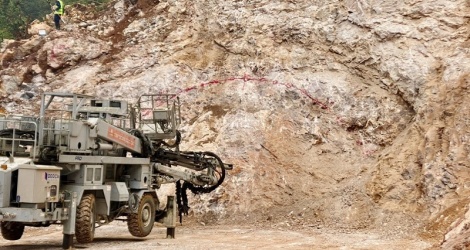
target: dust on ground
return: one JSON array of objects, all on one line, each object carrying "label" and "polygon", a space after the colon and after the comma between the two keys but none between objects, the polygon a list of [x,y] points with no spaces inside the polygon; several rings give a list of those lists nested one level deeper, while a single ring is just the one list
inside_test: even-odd
[{"label": "dust on ground", "polygon": [[[384,236],[380,233],[373,232],[343,231],[335,231],[324,228],[312,227],[286,228],[275,226],[262,226],[222,225],[206,226],[194,223],[179,225],[176,229],[176,239],[166,239],[166,228],[156,224],[150,235],[144,238],[132,237],[128,231],[126,221],[115,221],[110,224],[96,229],[94,242],[87,244],[75,243],[75,249],[153,249],[158,248],[169,249],[283,249],[395,249],[399,250],[410,249],[416,250],[429,248],[431,244],[415,238],[397,238]],[[29,249],[61,249],[62,239],[62,227],[57,225],[53,225],[47,228],[27,228],[22,238],[17,241],[8,241],[0,238],[0,249],[24,250]]]}]

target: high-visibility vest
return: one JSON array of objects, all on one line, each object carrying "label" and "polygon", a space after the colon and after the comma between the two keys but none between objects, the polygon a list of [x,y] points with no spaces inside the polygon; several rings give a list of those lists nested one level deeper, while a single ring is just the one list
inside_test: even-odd
[{"label": "high-visibility vest", "polygon": [[62,0],[58,0],[58,1],[60,4],[60,8],[58,9],[56,9],[55,14],[57,14],[62,15],[64,12],[64,5]]}]

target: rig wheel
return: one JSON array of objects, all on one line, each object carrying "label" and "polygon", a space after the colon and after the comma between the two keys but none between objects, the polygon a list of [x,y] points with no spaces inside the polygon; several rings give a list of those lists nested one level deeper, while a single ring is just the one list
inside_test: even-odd
[{"label": "rig wheel", "polygon": [[95,196],[92,194],[85,194],[82,198],[77,209],[76,221],[75,230],[75,235],[78,243],[88,243],[92,242],[94,238],[95,226]]},{"label": "rig wheel", "polygon": [[139,203],[137,213],[133,213],[128,215],[128,219],[127,223],[128,225],[128,229],[131,234],[136,237],[146,237],[152,231],[155,220],[155,203],[153,198],[151,194],[146,194],[142,196],[142,197]]},{"label": "rig wheel", "polygon": [[22,236],[23,235],[25,226],[21,223],[17,222],[3,221],[0,225],[1,229],[1,233],[4,239],[9,240],[19,240]]}]

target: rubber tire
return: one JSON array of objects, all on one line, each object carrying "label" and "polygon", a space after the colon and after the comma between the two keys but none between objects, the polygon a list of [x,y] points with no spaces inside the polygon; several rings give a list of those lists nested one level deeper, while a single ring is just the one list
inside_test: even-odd
[{"label": "rubber tire", "polygon": [[152,231],[155,220],[155,212],[156,214],[155,203],[153,197],[149,194],[144,194],[139,202],[138,211],[139,212],[135,213],[129,214],[127,223],[128,225],[128,229],[131,234],[136,237],[146,237]]},{"label": "rubber tire", "polygon": [[22,236],[24,232],[24,228],[25,228],[24,224],[18,222],[2,221],[0,225],[1,231],[1,233],[4,239],[9,240],[19,240]]},{"label": "rubber tire", "polygon": [[77,242],[82,243],[88,243],[92,242],[94,238],[95,226],[95,198],[94,194],[84,194],[77,209],[76,221],[75,230],[75,234]]}]

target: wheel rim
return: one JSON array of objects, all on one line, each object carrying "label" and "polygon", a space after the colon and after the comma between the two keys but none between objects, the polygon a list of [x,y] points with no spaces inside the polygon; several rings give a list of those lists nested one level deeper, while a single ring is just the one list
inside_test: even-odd
[{"label": "wheel rim", "polygon": [[143,226],[146,227],[150,224],[151,218],[151,207],[147,202],[142,208],[142,217],[141,215]]}]

